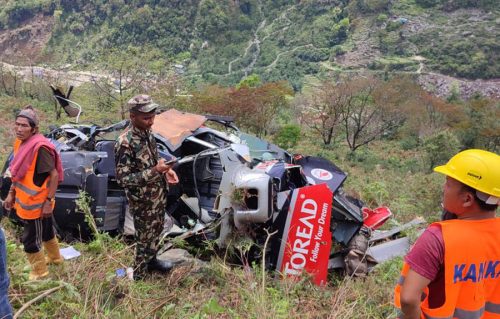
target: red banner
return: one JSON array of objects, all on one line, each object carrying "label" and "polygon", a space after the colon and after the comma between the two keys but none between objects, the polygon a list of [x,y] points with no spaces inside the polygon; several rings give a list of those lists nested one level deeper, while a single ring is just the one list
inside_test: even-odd
[{"label": "red banner", "polygon": [[320,285],[325,284],[327,279],[328,265],[332,241],[332,236],[330,230],[330,225],[331,207],[334,196],[326,184],[320,184],[296,189],[293,193],[278,259],[277,268],[284,276],[293,277],[298,277],[305,271],[313,276],[313,280],[315,284]]}]

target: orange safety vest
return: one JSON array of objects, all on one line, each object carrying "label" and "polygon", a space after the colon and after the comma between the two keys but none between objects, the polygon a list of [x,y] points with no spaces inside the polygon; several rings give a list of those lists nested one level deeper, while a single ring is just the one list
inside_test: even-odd
[{"label": "orange safety vest", "polygon": [[[428,303],[428,287],[423,292],[421,307],[421,319],[500,319],[500,218],[480,220],[451,220],[434,223],[441,226],[444,243],[444,258],[445,302],[441,307],[430,309]],[[395,296],[394,300],[396,308],[401,309],[400,298],[400,291],[406,275],[410,268],[408,264],[404,263],[401,276],[395,289]]]},{"label": "orange safety vest", "polygon": [[[33,183],[33,179],[35,171],[38,152],[37,152],[24,177],[20,180],[13,183],[15,190],[15,200],[14,207],[18,216],[23,219],[36,219],[41,217],[42,207],[48,196],[48,186],[49,178],[47,178],[41,186],[37,186]],[[16,155],[21,143],[20,139],[16,139],[14,146],[14,156]],[[54,208],[54,203],[52,205]]]}]

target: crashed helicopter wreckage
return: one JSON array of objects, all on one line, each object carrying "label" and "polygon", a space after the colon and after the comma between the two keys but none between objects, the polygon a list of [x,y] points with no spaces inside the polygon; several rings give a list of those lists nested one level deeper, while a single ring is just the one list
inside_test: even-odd
[{"label": "crashed helicopter wreckage", "polygon": [[[326,281],[328,270],[344,270],[348,275],[364,276],[373,264],[404,253],[409,245],[407,239],[386,241],[404,228],[383,232],[376,231],[392,214],[386,206],[370,210],[359,200],[346,195],[341,187],[348,175],[326,159],[311,156],[293,155],[275,145],[238,130],[228,117],[196,115],[171,109],[157,115],[152,130],[158,146],[160,156],[168,160],[174,157],[178,159],[173,168],[181,181],[169,190],[163,252],[174,247],[170,239],[182,239],[195,246],[207,245],[207,240],[213,240],[218,248],[225,249],[238,239],[248,239],[254,244],[248,252],[248,260],[264,260],[267,269],[273,269],[289,277],[299,276],[303,271],[310,273],[315,283],[321,285]],[[134,235],[132,218],[129,213],[124,191],[116,182],[114,155],[115,136],[129,125],[127,120],[105,127],[90,125],[65,125],[55,128],[46,135],[60,152],[64,170],[64,181],[58,186],[54,216],[59,233],[67,239],[89,238],[90,232],[83,215],[75,204],[83,189],[91,198],[91,211],[99,230],[127,235]],[[12,156],[6,162],[2,176],[1,194],[4,199],[11,184],[7,168]],[[224,125],[225,130],[218,130],[205,126],[209,121]]]}]

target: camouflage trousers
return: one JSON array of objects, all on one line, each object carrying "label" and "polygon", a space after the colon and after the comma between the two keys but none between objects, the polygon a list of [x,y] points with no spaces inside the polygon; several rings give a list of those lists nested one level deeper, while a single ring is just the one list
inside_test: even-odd
[{"label": "camouflage trousers", "polygon": [[165,205],[146,205],[143,203],[130,203],[130,213],[132,214],[134,221],[136,246],[135,253],[135,260],[134,271],[139,274],[145,274],[147,263],[154,258],[159,248],[158,245],[161,233],[163,229],[164,225]]}]

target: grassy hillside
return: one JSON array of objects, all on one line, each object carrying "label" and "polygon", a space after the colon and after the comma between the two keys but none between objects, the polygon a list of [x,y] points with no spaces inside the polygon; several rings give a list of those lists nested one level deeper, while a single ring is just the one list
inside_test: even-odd
[{"label": "grassy hillside", "polygon": [[[314,287],[306,278],[297,283],[282,281],[273,272],[263,273],[260,265],[236,266],[214,256],[203,268],[189,266],[175,270],[169,276],[156,276],[143,282],[136,283],[115,276],[115,270],[132,264],[133,248],[120,238],[110,238],[103,234],[89,244],[77,243],[73,245],[83,254],[78,259],[66,262],[61,268],[51,266],[49,279],[38,282],[26,282],[29,269],[20,242],[20,231],[11,224],[3,221],[8,233],[8,266],[12,282],[9,296],[16,311],[39,295],[51,293],[27,307],[20,318],[135,318],[139,317],[162,318],[323,318],[377,319],[388,318],[396,314],[391,304],[393,287],[399,275],[402,259],[396,259],[381,265],[366,279],[355,279],[332,275],[329,285],[323,288]],[[388,205],[395,215],[387,227],[408,221],[419,215],[430,221],[436,220],[438,215],[442,177],[428,173],[425,152],[422,148],[407,145],[400,139],[382,139],[352,154],[344,142],[324,147],[306,126],[301,126],[302,133],[298,144],[293,148],[294,152],[321,156],[331,160],[349,174],[345,187],[346,191],[363,199],[371,206]],[[0,157],[2,161],[9,151],[12,138],[10,129],[15,109],[30,102],[41,110],[43,129],[49,124],[67,122],[68,118],[54,120],[53,105],[47,101],[4,95],[0,96],[0,111],[7,116],[2,117],[1,135],[3,143]],[[74,99],[85,106],[82,122],[102,123],[120,118],[119,112],[100,112],[92,86],[75,89]],[[414,238],[416,234],[412,231],[407,234]]]},{"label": "grassy hillside", "polygon": [[307,278],[300,282],[279,281],[273,274],[263,274],[258,264],[246,268],[236,268],[216,258],[200,268],[189,266],[178,268],[166,276],[157,275],[143,282],[133,282],[125,278],[116,278],[115,270],[131,264],[134,249],[117,240],[109,239],[103,242],[107,247],[102,248],[94,243],[73,245],[83,254],[78,259],[67,261],[60,267],[50,266],[50,279],[34,282],[25,282],[29,272],[22,249],[13,239],[13,231],[9,231],[8,259],[11,276],[10,300],[16,312],[24,304],[48,291],[53,293],[28,306],[19,318],[219,318],[257,318],[261,319],[282,318],[322,318],[379,319],[391,317],[395,314],[390,302],[394,280],[398,275],[401,264],[399,260],[382,265],[369,277],[364,280],[338,279],[326,287],[320,288],[312,285]]}]

